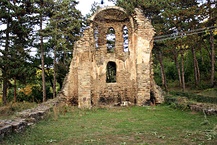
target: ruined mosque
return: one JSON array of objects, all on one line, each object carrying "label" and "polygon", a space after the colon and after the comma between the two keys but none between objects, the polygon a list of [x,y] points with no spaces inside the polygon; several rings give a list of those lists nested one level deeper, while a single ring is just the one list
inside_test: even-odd
[{"label": "ruined mosque", "polygon": [[152,99],[156,103],[163,103],[163,97],[159,87],[155,84],[153,76],[152,59],[153,37],[155,33],[153,27],[148,19],[143,15],[141,10],[137,8],[134,11],[133,15],[128,15],[124,9],[114,6],[110,7],[105,7],[98,10],[93,16],[89,18],[89,26],[85,29],[82,37],[75,44],[73,51],[73,57],[70,66],[69,72],[65,79],[62,91],[68,102],[78,103],[77,104],[79,108],[91,108],[92,106],[107,105],[113,105],[127,101],[134,105],[141,106]]}]

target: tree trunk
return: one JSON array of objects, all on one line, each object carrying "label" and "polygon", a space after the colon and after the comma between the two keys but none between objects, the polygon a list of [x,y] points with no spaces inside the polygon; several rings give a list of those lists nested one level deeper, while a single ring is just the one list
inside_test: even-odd
[{"label": "tree trunk", "polygon": [[200,83],[201,78],[200,71],[197,59],[196,60],[196,68],[197,72],[198,84]]},{"label": "tree trunk", "polygon": [[54,51],[53,66],[53,72],[54,70],[53,77],[53,98],[57,97],[56,96],[56,52],[57,38],[56,40],[57,36],[57,22],[55,23],[55,27],[54,42],[55,42],[54,45],[54,50],[52,51]]},{"label": "tree trunk", "polygon": [[204,59],[202,51],[204,41],[202,36],[200,36],[198,42],[199,40],[199,46],[198,47],[200,51],[201,64],[204,65]]},{"label": "tree trunk", "polygon": [[177,57],[178,59],[178,55],[176,51],[174,50],[173,49],[174,58],[174,62],[175,60],[176,67],[178,74],[179,82],[179,86],[182,87],[182,80],[180,71],[180,67]]},{"label": "tree trunk", "polygon": [[158,58],[160,63],[161,69],[161,75],[162,83],[162,87],[163,85],[166,91],[168,90],[167,85],[165,71],[164,72],[163,58],[161,50],[159,50]]},{"label": "tree trunk", "polygon": [[2,74],[3,78],[3,99],[2,97],[3,101],[3,105],[6,105],[7,103],[7,98],[6,100],[7,96],[7,91],[8,85],[7,74],[6,76],[5,71],[3,71],[3,76]]},{"label": "tree trunk", "polygon": [[[210,56],[211,60],[211,85],[213,88],[215,84],[214,83],[215,66],[215,57],[214,42],[214,37],[213,32],[212,30],[208,31],[210,32],[210,38],[209,42],[210,40],[210,44],[211,58]],[[211,0],[207,0],[207,5],[209,10],[208,14],[209,12],[209,17],[208,21],[212,24],[209,25],[213,26],[215,25],[214,20],[213,22],[214,16],[214,11],[211,9],[213,9],[212,6],[212,2]]]},{"label": "tree trunk", "polygon": [[185,91],[185,77],[184,64],[184,50],[181,50],[181,71],[182,85],[182,89],[184,93]]},{"label": "tree trunk", "polygon": [[[42,74],[42,82],[43,96],[43,102],[47,101],[46,100],[46,88],[45,75],[44,60],[44,50],[43,41],[43,37],[41,33],[40,40],[40,44],[41,56],[41,60]],[[42,32],[42,25],[43,19],[42,18],[42,14],[40,14],[40,32]]]},{"label": "tree trunk", "polygon": [[196,58],[195,49],[193,46],[191,50],[192,50],[193,59],[194,71],[194,72],[195,87],[197,87],[199,83],[199,73],[198,75],[199,72],[198,63]]},{"label": "tree trunk", "polygon": [[57,97],[56,96],[56,46],[54,46],[54,53],[53,66],[54,64],[53,69],[54,69],[53,72],[54,70],[53,77],[53,98]]},{"label": "tree trunk", "polygon": [[213,31],[210,31],[210,42],[211,56],[211,86],[214,87],[214,81],[215,67],[215,57],[214,42],[214,38]]},{"label": "tree trunk", "polygon": [[[4,70],[2,70],[3,84],[3,104],[6,105],[7,101],[7,95],[8,83],[8,79],[7,74],[8,76],[7,71],[8,73],[8,67],[6,63],[4,65]],[[7,21],[6,35],[5,50],[5,59],[8,59],[8,55],[9,43],[9,18]]]},{"label": "tree trunk", "polygon": [[14,102],[18,101],[17,100],[17,89],[16,78],[14,78]]}]

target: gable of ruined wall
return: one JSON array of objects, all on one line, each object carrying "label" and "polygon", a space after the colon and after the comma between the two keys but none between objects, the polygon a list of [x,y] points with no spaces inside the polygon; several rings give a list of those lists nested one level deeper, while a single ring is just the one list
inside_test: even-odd
[{"label": "gable of ruined wall", "polygon": [[[93,105],[106,104],[112,104],[120,102],[125,100],[130,101],[134,103],[136,98],[136,63],[135,61],[136,57],[135,50],[133,44],[133,29],[132,18],[127,16],[125,12],[121,8],[121,10],[115,8],[108,9],[104,11],[99,12],[99,14],[94,16],[92,19],[91,25],[92,29],[98,29],[99,36],[98,43],[98,48],[94,47],[92,51],[93,53],[92,66],[93,70],[91,71],[92,75],[91,81],[92,87],[92,101]],[[106,83],[106,67],[109,62],[115,62],[117,67],[116,82],[114,83]],[[115,48],[113,53],[108,53],[106,43],[106,35],[109,28],[112,27],[115,31]],[[125,52],[123,48],[124,39],[123,36],[123,28],[125,25],[128,29],[128,37],[129,45],[128,43],[129,50]]]},{"label": "gable of ruined wall", "polygon": [[[64,94],[71,100],[77,100],[79,106],[88,106],[110,103],[114,104],[120,101],[128,101],[141,105],[150,98],[150,92],[154,86],[151,67],[151,52],[153,45],[153,39],[154,31],[149,21],[144,17],[139,9],[135,9],[135,15],[128,17],[123,9],[115,7],[110,8],[101,10],[90,19],[90,27],[84,31],[84,35],[76,44],[74,48],[73,57],[70,67],[69,75],[66,80],[66,84],[63,90]],[[114,53],[107,53],[106,36],[107,31],[110,27],[114,28],[116,38]],[[109,62],[115,62],[117,71],[116,78],[117,78],[115,83],[106,83],[106,67]],[[127,26],[129,35],[129,51],[125,52],[123,50],[123,39],[122,32],[123,26]],[[99,33],[98,46],[96,49],[96,42],[94,38],[94,30],[97,26]]]}]

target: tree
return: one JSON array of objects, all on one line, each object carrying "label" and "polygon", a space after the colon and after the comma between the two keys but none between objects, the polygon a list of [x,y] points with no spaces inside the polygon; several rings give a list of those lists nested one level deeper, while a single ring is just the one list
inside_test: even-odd
[{"label": "tree", "polygon": [[[53,90],[54,94],[53,97],[55,97],[56,87],[56,79],[60,85],[61,88],[63,81],[63,80],[68,70],[69,63],[71,59],[72,56],[67,54],[72,54],[73,50],[74,42],[77,41],[80,36],[80,31],[82,23],[82,19],[80,11],[79,12],[76,8],[76,4],[77,6],[78,2],[74,0],[57,0],[52,11],[52,17],[50,18],[48,26],[47,26],[45,31],[45,35],[49,36],[51,40],[49,41],[51,44],[53,51],[54,56],[53,63],[54,76],[53,79]],[[61,68],[61,70],[58,69]]]},{"label": "tree", "polygon": [[53,0],[45,0],[47,1],[39,0],[35,0],[35,2],[33,2],[33,7],[35,15],[36,14],[38,14],[34,20],[36,24],[39,23],[39,29],[38,34],[40,38],[40,45],[41,62],[42,76],[42,80],[43,98],[43,102],[45,102],[47,98],[46,97],[46,88],[45,71],[45,60],[44,43],[43,28],[43,24],[45,20],[47,22],[49,17],[50,17],[52,9],[54,2]]},{"label": "tree", "polygon": [[[28,53],[27,48],[29,41],[29,37],[28,35],[31,31],[31,27],[27,22],[29,21],[29,17],[27,11],[26,13],[27,6],[26,8],[26,3],[22,1],[8,1],[4,0],[0,2],[0,9],[1,13],[0,18],[0,23],[6,27],[0,31],[1,35],[1,42],[2,40],[1,47],[4,49],[0,49],[1,54],[0,65],[1,69],[3,73],[3,104],[6,104],[7,100],[7,90],[9,86],[9,81],[10,79],[19,80],[25,80],[26,76],[30,71],[24,70],[26,69],[28,65],[23,66],[28,59],[29,61],[29,57]],[[14,101],[16,101],[16,93],[14,95]],[[13,92],[16,92],[16,84],[14,85],[15,91]]]},{"label": "tree", "polygon": [[[193,60],[193,65],[195,80],[195,85],[197,86],[199,82],[200,78],[200,72],[196,55],[197,50],[195,44],[196,43],[191,43],[193,38],[193,40],[197,41],[197,36],[191,36],[192,39],[189,41],[187,34],[193,32],[201,27],[201,22],[204,20],[206,12],[201,4],[196,0],[185,1],[183,0],[151,1],[141,0],[113,0],[117,5],[122,7],[126,9],[128,13],[132,13],[135,7],[138,7],[142,9],[145,16],[150,19],[155,29],[158,38],[165,39],[169,38],[170,42],[166,41],[165,45],[172,50],[169,53],[173,54],[178,74],[179,83],[185,91],[185,59],[186,55],[191,48],[193,56],[192,62]],[[159,49],[157,48],[159,41],[155,41],[154,49],[161,50],[161,54],[164,53],[165,49]],[[175,39],[170,39],[173,35]],[[160,65],[162,67],[164,66]]]},{"label": "tree", "polygon": [[[211,27],[215,25],[217,21],[217,9],[216,11],[217,6],[217,2],[214,0],[207,0],[207,10],[208,20],[206,25],[210,27],[211,25]],[[214,81],[215,77],[214,79],[215,71],[215,53],[214,38],[213,30],[210,30],[209,33],[210,33],[210,37],[209,42],[210,42],[211,58],[211,86],[214,87]]]},{"label": "tree", "polygon": [[164,87],[165,91],[168,91],[166,76],[165,71],[163,60],[163,54],[162,49],[166,48],[164,47],[166,46],[162,43],[158,43],[158,45],[155,45],[155,50],[154,48],[153,52],[158,60],[160,64],[160,70],[161,74],[160,72],[161,76],[162,86]]}]

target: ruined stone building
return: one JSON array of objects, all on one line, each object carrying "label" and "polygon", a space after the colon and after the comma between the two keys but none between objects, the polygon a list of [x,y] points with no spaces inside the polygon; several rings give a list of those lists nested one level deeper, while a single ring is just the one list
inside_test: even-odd
[{"label": "ruined stone building", "polygon": [[136,8],[133,15],[128,15],[125,10],[119,7],[114,6],[112,7],[106,7],[99,10],[89,19],[90,26],[84,31],[83,36],[75,45],[69,72],[65,80],[65,84],[62,90],[64,94],[69,101],[77,102],[80,108],[90,108],[91,106],[106,105],[112,105],[124,101],[128,101],[136,105],[142,105],[150,99],[150,97],[154,97],[157,103],[162,103],[162,97],[157,92],[156,86],[153,80],[153,75],[151,65],[152,64],[151,57],[151,53],[153,46],[153,42],[154,30],[150,22],[145,18],[140,10]]}]

